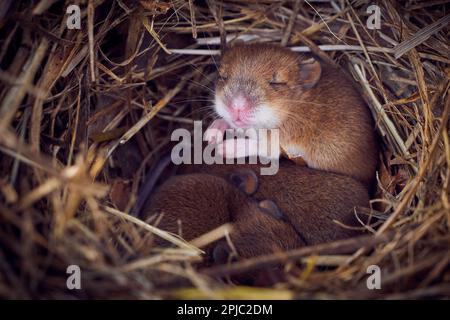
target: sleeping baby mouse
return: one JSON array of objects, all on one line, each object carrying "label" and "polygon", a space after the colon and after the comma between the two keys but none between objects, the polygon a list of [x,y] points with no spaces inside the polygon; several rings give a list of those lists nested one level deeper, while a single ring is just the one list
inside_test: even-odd
[{"label": "sleeping baby mouse", "polygon": [[[312,59],[308,59],[286,48],[268,44],[237,44],[224,52],[220,65],[218,79],[215,91],[215,111],[220,118],[214,121],[210,126],[207,135],[209,142],[215,142],[217,135],[229,128],[279,129],[280,153],[294,160],[303,159],[309,167],[351,176],[369,185],[374,176],[377,163],[377,146],[373,123],[370,111],[346,74],[341,70]],[[227,157],[236,156],[234,147],[239,149],[239,139],[229,139],[221,142],[218,150]],[[242,157],[250,155],[252,148],[247,145]],[[244,139],[246,143],[257,144],[257,140]],[[232,150],[232,155],[227,154]]]},{"label": "sleeping baby mouse", "polygon": [[327,242],[354,236],[354,230],[344,228],[338,225],[336,221],[352,227],[357,225],[354,211],[354,207],[369,207],[369,197],[367,189],[362,183],[350,177],[339,174],[317,170],[298,165],[286,159],[281,159],[277,175],[260,175],[260,164],[209,165],[185,165],[180,168],[180,173],[197,173],[213,175],[225,179],[232,179],[234,185],[240,185],[236,178],[239,172],[252,172],[252,176],[247,174],[246,177],[255,177],[246,179],[247,183],[246,192],[258,201],[270,200],[276,203],[283,215],[296,230],[306,244],[310,245]]},{"label": "sleeping baby mouse", "polygon": [[[287,161],[281,163],[279,173],[274,176],[256,176],[260,165],[234,165],[192,166],[184,168],[186,173],[170,178],[155,191],[143,211],[143,217],[164,213],[157,227],[180,235],[187,240],[191,240],[227,222],[233,222],[233,228],[230,237],[236,248],[238,255],[243,258],[279,251],[283,251],[306,245],[311,245],[351,237],[359,233],[351,229],[342,227],[336,221],[354,228],[357,224],[353,211],[355,206],[368,206],[369,202],[367,192],[363,185],[352,178],[299,166]],[[194,173],[187,173],[189,169],[194,169]]]},{"label": "sleeping baby mouse", "polygon": [[[232,222],[232,228],[230,236],[232,243],[236,243],[236,248],[240,257],[248,257],[293,249],[305,244],[297,234],[294,227],[279,217],[279,210],[276,204],[269,200],[257,201],[248,194],[255,192],[250,185],[256,185],[256,179],[248,179],[241,174],[234,173],[229,181],[215,175],[203,174],[199,173],[182,175],[172,177],[156,190],[144,210],[144,218],[162,214],[157,226],[163,230],[182,236],[185,240],[190,241],[226,223]],[[216,262],[223,261],[223,254],[225,246],[221,245],[219,250],[213,252],[223,252],[219,257],[216,253]],[[211,251],[215,244],[204,249],[209,253],[204,261],[209,262],[213,255]],[[159,245],[168,245],[164,240],[156,239]],[[245,179],[249,181],[246,187],[241,186]]]}]

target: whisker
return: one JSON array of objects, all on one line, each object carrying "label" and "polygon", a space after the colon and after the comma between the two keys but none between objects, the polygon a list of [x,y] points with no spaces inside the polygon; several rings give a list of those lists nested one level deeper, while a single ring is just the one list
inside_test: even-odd
[{"label": "whisker", "polygon": [[206,89],[212,93],[214,94],[215,93],[214,90],[213,90],[205,85],[202,84],[194,80],[190,79],[186,80],[191,83],[199,86]]},{"label": "whisker", "polygon": [[[211,55],[211,57],[213,61],[216,68],[217,73],[219,70],[218,64],[217,63],[214,57],[214,55]],[[208,48],[208,50],[212,50],[211,49],[209,45],[210,44],[206,44]],[[206,37],[206,35],[204,31],[203,33],[203,37]]]},{"label": "whisker", "polygon": [[207,99],[185,99],[181,100],[174,100],[173,103],[181,103],[185,102],[183,103],[190,102],[212,102],[211,100]]},{"label": "whisker", "polygon": [[209,79],[208,75],[205,75],[205,73],[201,71],[200,70],[199,68],[195,66],[192,62],[188,61],[189,66],[190,66],[195,69],[195,70],[199,72],[199,74],[203,76],[204,78],[210,82],[213,80],[211,79]]}]

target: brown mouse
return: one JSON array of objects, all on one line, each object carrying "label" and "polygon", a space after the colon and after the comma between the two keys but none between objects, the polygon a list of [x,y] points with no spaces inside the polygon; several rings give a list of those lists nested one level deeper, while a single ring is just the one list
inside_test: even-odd
[{"label": "brown mouse", "polygon": [[260,165],[197,165],[185,166],[181,169],[185,174],[173,177],[168,180],[155,191],[144,211],[144,217],[160,213],[164,213],[159,225],[161,229],[179,234],[187,240],[191,240],[227,222],[233,222],[232,240],[240,257],[245,258],[278,251],[283,251],[306,245],[310,245],[350,237],[356,235],[356,231],[339,226],[333,220],[352,226],[357,224],[352,212],[355,206],[368,206],[368,196],[366,190],[362,184],[349,177],[298,166],[288,161],[283,161],[276,176],[257,176]]},{"label": "brown mouse", "polygon": [[[202,264],[207,265],[214,264],[223,264],[232,259],[240,259],[278,252],[282,252],[304,246],[305,242],[301,239],[292,225],[284,219],[277,205],[272,201],[268,200],[258,201],[248,196],[247,192],[255,192],[253,186],[257,185],[256,176],[249,178],[241,172],[231,174],[229,181],[215,175],[203,174],[187,174],[172,177],[155,191],[144,211],[144,216],[152,216],[161,213],[165,213],[157,226],[162,229],[182,236],[186,240],[192,240],[225,223],[232,222],[232,227],[229,238],[236,251],[237,257],[225,239],[204,248],[207,254]],[[278,266],[255,273],[243,275],[232,279],[239,282],[249,284],[269,285],[283,276]],[[169,244],[160,239],[156,239],[157,243],[162,246]]]},{"label": "brown mouse", "polygon": [[[228,222],[247,223],[254,226],[254,231],[257,235],[262,228],[266,228],[269,233],[271,228],[288,229],[285,234],[290,234],[286,243],[296,243],[297,236],[292,226],[288,225],[278,216],[279,210],[275,204],[268,200],[258,201],[248,196],[248,191],[238,185],[232,185],[236,180],[231,179],[228,181],[216,175],[198,173],[175,176],[169,179],[155,191],[145,209],[144,217],[159,214],[164,214],[158,224],[159,228],[179,235],[189,241],[198,237]],[[257,184],[253,180],[257,178],[247,179],[240,174],[240,181],[247,180],[247,184]],[[296,247],[287,245],[283,247],[284,251],[289,247]],[[261,255],[264,250],[258,250]],[[244,229],[239,226],[236,230]],[[239,176],[233,173],[232,177]]]},{"label": "brown mouse", "polygon": [[[288,49],[276,45],[256,44],[238,44],[226,50],[220,63],[219,76],[215,91],[215,111],[221,118],[213,122],[209,128],[223,132],[228,128],[279,129],[280,143],[280,152],[293,160],[302,158],[309,167],[347,175],[357,179],[368,185],[372,182],[377,164],[377,143],[371,114],[360,95],[344,71],[315,60],[308,59]],[[208,135],[210,142],[214,141],[214,135]],[[224,140],[224,146],[234,140]],[[223,148],[223,153],[227,154],[227,148]]]},{"label": "brown mouse", "polygon": [[159,228],[182,236],[185,240],[189,241],[221,225],[229,222],[233,220],[233,213],[242,210],[251,210],[253,203],[247,199],[246,195],[235,188],[223,178],[213,175],[212,174],[189,174],[172,177],[155,190],[144,210],[143,218],[152,215],[162,213],[163,215],[158,225]]},{"label": "brown mouse", "polygon": [[[350,177],[339,174],[311,169],[307,167],[299,166],[288,160],[282,158],[277,175],[260,175],[261,165],[244,164],[222,165],[183,165],[180,169],[180,174],[193,173],[193,172],[214,175],[227,180],[240,172],[251,170],[255,178],[248,174],[245,175],[247,183],[251,186],[246,188],[248,193],[255,189],[251,196],[258,201],[270,200],[276,203],[282,213],[301,236],[306,245],[311,245],[351,237],[357,234],[354,230],[341,227],[334,222],[338,221],[349,226],[356,226],[356,219],[354,213],[354,207],[369,207],[369,198],[368,191],[362,183]],[[253,179],[257,179],[257,187],[254,186]],[[232,182],[237,185],[237,181]]]}]

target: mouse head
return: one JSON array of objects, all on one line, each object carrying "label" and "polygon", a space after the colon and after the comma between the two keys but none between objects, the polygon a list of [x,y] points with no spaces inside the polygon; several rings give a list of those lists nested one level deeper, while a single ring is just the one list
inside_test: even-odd
[{"label": "mouse head", "polygon": [[215,111],[233,127],[238,128],[277,128],[282,120],[287,116],[285,106],[291,104],[293,100],[301,98],[301,93],[313,87],[320,78],[321,70],[320,64],[314,60],[304,60],[296,53],[286,48],[267,44],[238,44],[225,51],[221,63],[215,94]]}]

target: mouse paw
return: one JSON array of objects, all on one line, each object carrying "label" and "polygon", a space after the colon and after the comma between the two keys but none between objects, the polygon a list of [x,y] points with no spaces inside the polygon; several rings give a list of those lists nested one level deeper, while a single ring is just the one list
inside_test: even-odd
[{"label": "mouse paw", "polygon": [[217,150],[218,154],[227,158],[240,158],[252,156],[258,156],[258,140],[252,139],[239,138],[237,139],[228,139],[219,144]]},{"label": "mouse paw", "polygon": [[223,137],[224,134],[226,129],[230,128],[229,124],[223,119],[215,119],[210,125],[207,129],[205,133],[205,139],[208,143],[209,144],[213,144],[217,142],[218,138],[219,137]]}]

